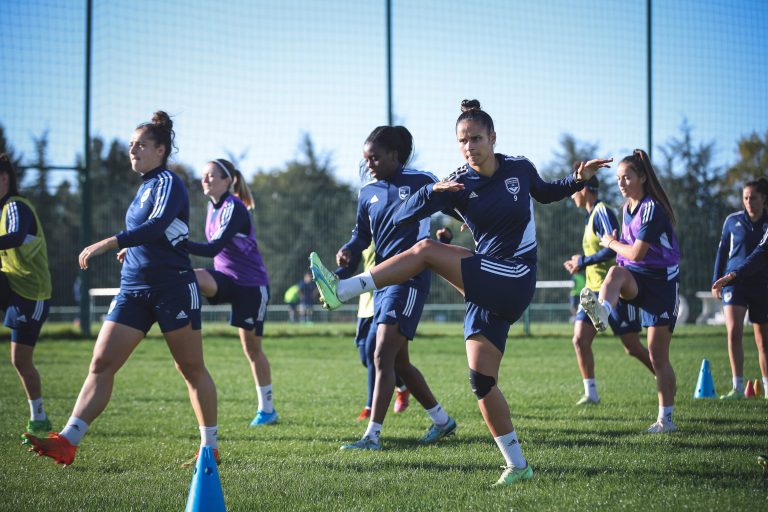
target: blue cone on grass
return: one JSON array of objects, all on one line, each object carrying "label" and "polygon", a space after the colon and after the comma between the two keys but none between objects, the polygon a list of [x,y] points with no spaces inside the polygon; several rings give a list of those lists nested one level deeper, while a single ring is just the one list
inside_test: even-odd
[{"label": "blue cone on grass", "polygon": [[703,359],[696,386],[694,394],[694,399],[703,398],[716,398],[717,396],[714,386],[713,380],[710,369],[710,364],[707,359]]},{"label": "blue cone on grass", "polygon": [[200,451],[194,470],[192,482],[190,487],[188,499],[186,505],[185,512],[226,512],[223,494],[212,447],[203,447]]}]

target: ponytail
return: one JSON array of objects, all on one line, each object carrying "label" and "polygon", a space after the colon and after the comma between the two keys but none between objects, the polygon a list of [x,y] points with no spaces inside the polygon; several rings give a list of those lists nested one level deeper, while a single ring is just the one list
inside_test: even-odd
[{"label": "ponytail", "polygon": [[670,202],[661,184],[646,152],[640,149],[636,149],[632,154],[622,159],[621,163],[625,164],[640,176],[646,176],[646,181],[644,187],[644,192],[661,205],[669,219],[673,227],[676,226],[676,217]]}]

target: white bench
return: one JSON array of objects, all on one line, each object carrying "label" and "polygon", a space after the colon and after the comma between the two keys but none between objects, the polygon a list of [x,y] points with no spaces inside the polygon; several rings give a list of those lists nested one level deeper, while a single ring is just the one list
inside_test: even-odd
[{"label": "white bench", "polygon": [[711,324],[720,325],[724,323],[722,312],[722,305],[721,300],[713,297],[710,291],[700,291],[695,293],[695,297],[701,300],[702,304],[702,311],[696,319],[696,324]]}]

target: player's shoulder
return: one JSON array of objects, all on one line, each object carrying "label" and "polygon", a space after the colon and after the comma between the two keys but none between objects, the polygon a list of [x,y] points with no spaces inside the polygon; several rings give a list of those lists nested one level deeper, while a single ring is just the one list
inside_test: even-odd
[{"label": "player's shoulder", "polygon": [[405,178],[416,180],[419,181],[423,181],[427,183],[434,183],[440,180],[432,173],[428,171],[404,168],[402,172]]},{"label": "player's shoulder", "polygon": [[499,158],[501,165],[511,170],[521,171],[519,170],[533,171],[537,172],[535,165],[526,157],[521,155],[515,156],[501,154],[497,154],[497,158]]},{"label": "player's shoulder", "polygon": [[446,177],[445,181],[463,182],[469,179],[476,178],[477,174],[470,168],[468,164],[465,164],[460,166]]}]

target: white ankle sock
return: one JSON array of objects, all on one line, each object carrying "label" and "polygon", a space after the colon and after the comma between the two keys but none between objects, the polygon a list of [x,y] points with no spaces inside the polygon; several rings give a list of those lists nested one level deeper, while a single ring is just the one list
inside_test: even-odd
[{"label": "white ankle sock", "polygon": [[367,271],[351,278],[340,280],[337,287],[336,293],[340,301],[344,302],[363,293],[377,289],[369,271]]},{"label": "white ankle sock", "polygon": [[596,384],[596,378],[590,379],[583,379],[583,382],[585,395],[594,401],[599,401],[598,394]]},{"label": "white ankle sock", "polygon": [[506,462],[507,466],[511,466],[517,468],[523,468],[527,466],[527,462],[522,453],[521,447],[518,440],[515,429],[513,431],[507,434],[494,438]]},{"label": "white ankle sock", "polygon": [[371,439],[378,444],[380,441],[380,437],[382,428],[382,424],[377,423],[370,421],[363,437],[367,436]]},{"label": "white ankle sock", "polygon": [[257,386],[258,404],[258,409],[266,413],[272,413],[274,409],[272,401],[272,384],[265,386]]},{"label": "white ankle sock", "polygon": [[60,433],[60,436],[65,437],[72,445],[77,446],[79,445],[83,437],[87,432],[89,428],[89,425],[81,419],[73,416],[68,420],[66,425]]},{"label": "white ankle sock", "polygon": [[743,392],[744,390],[744,380],[743,376],[733,376],[732,378],[733,388]]},{"label": "white ankle sock", "polygon": [[47,418],[43,405],[43,400],[41,396],[40,398],[32,400],[28,400],[30,408],[30,419],[33,421],[41,421]]},{"label": "white ankle sock", "polygon": [[446,425],[450,419],[449,415],[444,410],[439,403],[436,406],[430,409],[426,410],[435,425],[440,426]]},{"label": "white ankle sock", "polygon": [[768,388],[768,377],[762,377],[763,389],[762,391],[764,396],[768,396],[768,392],[766,391]]},{"label": "white ankle sock", "polygon": [[199,426],[199,429],[201,437],[201,442],[200,447],[202,448],[208,446],[217,449],[218,447],[218,426]]},{"label": "white ankle sock", "polygon": [[658,420],[662,420],[668,422],[672,422],[672,417],[674,406],[659,406]]}]

